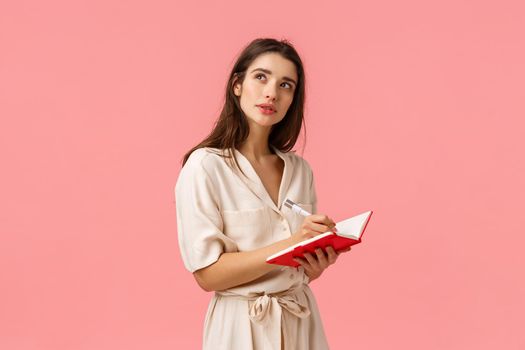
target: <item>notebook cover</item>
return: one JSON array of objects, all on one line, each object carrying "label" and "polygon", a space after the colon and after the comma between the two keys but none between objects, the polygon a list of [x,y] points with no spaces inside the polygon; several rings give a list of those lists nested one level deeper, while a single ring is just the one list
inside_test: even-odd
[{"label": "notebook cover", "polygon": [[[305,259],[304,253],[309,252],[316,256],[315,248],[321,247],[324,251],[327,246],[332,246],[336,252],[356,244],[361,243],[361,239],[357,240],[345,237],[339,236],[333,233],[303,246],[294,247],[294,250],[268,260],[266,263],[296,267],[301,265],[293,260],[292,258],[297,257]],[[371,210],[371,213],[363,228],[361,236],[363,236],[373,212]]]}]

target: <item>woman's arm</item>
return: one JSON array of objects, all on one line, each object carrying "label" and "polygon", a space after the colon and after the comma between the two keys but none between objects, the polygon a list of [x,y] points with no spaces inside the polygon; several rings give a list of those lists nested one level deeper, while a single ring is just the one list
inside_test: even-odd
[{"label": "woman's arm", "polygon": [[194,276],[200,286],[206,291],[224,290],[239,285],[249,282],[279,267],[278,265],[266,263],[266,258],[271,255],[296,243],[292,237],[274,243],[268,246],[252,251],[228,253],[223,253],[215,263],[209,266],[194,272]]},{"label": "woman's arm", "polygon": [[265,261],[267,257],[276,253],[279,251],[297,243],[333,228],[335,224],[332,220],[325,215],[319,214],[315,214],[305,218],[299,231],[288,238],[274,243],[265,247],[250,251],[229,253],[223,253],[215,263],[204,268],[198,270],[193,273],[198,284],[206,291],[223,290],[252,281],[269,272],[279,267],[279,265],[269,264]]}]

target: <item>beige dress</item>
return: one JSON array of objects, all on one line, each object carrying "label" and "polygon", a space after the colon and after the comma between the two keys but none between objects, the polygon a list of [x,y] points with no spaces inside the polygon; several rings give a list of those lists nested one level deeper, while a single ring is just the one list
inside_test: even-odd
[{"label": "beige dress", "polygon": [[[272,200],[250,162],[239,151],[235,150],[239,165],[247,177],[230,167],[226,159],[220,156],[217,148],[201,148],[193,152],[180,172],[175,188],[178,235],[182,259],[187,270],[193,272],[217,261],[222,252],[239,252],[257,249],[288,237],[300,227],[303,217],[293,212],[283,204],[287,197],[312,213],[316,213],[316,195],[313,174],[309,165],[303,158],[292,152],[284,153],[272,147],[277,155],[283,159],[285,165],[279,191],[278,207]],[[264,350],[295,349],[326,350],[328,346],[315,298],[308,285],[309,279],[302,267],[296,268],[282,266],[251,282],[225,290],[215,292],[209,304],[204,323],[203,350]]]}]

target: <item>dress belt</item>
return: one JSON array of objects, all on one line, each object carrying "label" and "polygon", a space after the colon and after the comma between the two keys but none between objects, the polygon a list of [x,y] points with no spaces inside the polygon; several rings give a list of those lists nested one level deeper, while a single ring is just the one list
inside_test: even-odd
[{"label": "dress belt", "polygon": [[310,314],[310,310],[307,305],[300,303],[297,299],[297,293],[303,291],[303,284],[298,287],[283,291],[283,292],[267,294],[265,293],[255,296],[250,297],[238,295],[229,295],[216,292],[216,294],[222,297],[237,298],[249,301],[249,316],[251,321],[264,327],[265,339],[264,350],[281,350],[281,329],[283,330],[283,334],[285,349],[296,349],[296,338],[288,334],[288,328],[282,315],[283,309],[300,318],[307,318]]}]

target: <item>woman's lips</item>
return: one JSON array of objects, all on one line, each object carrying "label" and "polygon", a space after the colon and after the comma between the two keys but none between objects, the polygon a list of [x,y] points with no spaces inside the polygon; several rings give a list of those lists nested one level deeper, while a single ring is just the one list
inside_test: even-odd
[{"label": "woman's lips", "polygon": [[270,115],[274,113],[275,113],[275,111],[271,109],[266,109],[262,107],[258,106],[258,107],[261,112],[262,113],[266,115]]}]

